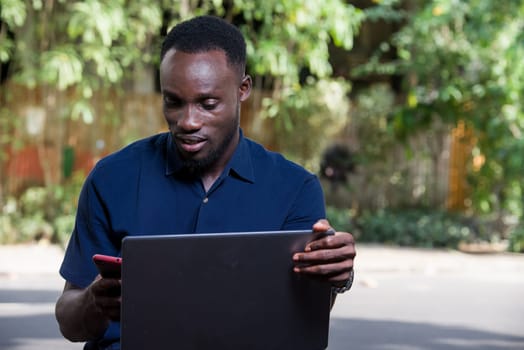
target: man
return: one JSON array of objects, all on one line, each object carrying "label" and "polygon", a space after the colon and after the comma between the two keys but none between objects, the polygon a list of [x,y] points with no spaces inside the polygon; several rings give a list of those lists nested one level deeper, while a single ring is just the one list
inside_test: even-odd
[{"label": "man", "polygon": [[[80,196],[76,224],[60,272],[66,281],[64,290],[56,305],[56,316],[64,336],[72,341],[88,341],[86,348],[119,349],[120,280],[99,277],[91,258],[95,254],[120,255],[121,239],[127,235],[251,231],[310,229],[321,232],[332,228],[325,219],[323,194],[317,177],[297,165],[245,138],[239,126],[241,103],[249,97],[252,83],[250,76],[245,74],[246,54],[244,39],[237,28],[216,17],[202,16],[179,24],[170,31],[164,41],[161,52],[160,79],[163,101],[163,112],[170,131],[138,141],[98,162],[86,180]],[[346,290],[350,286],[355,252],[353,237],[348,233],[338,232],[334,235],[311,242],[304,251],[291,257],[296,263],[295,272],[325,279],[331,283],[334,291]]]}]

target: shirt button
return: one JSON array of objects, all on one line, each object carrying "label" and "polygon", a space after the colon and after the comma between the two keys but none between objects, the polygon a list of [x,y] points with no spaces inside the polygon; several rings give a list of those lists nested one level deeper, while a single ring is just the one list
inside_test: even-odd
[{"label": "shirt button", "polygon": [[206,197],[203,199],[203,203],[208,203],[209,200],[208,197]]}]

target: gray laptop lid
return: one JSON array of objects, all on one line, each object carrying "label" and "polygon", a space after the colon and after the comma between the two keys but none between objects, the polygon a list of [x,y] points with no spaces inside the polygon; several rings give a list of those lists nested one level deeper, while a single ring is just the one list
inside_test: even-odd
[{"label": "gray laptop lid", "polygon": [[165,349],[199,350],[242,349],[286,349],[319,350],[327,347],[329,329],[330,287],[327,283],[293,273],[292,253],[303,250],[307,242],[313,238],[311,231],[284,231],[280,232],[263,232],[177,235],[167,236],[129,236],[123,242],[121,336],[122,350]]}]

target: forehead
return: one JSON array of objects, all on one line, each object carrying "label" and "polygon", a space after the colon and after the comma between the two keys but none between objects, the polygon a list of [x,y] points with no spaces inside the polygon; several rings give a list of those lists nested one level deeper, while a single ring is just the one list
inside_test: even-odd
[{"label": "forehead", "polygon": [[197,82],[201,83],[206,81],[227,80],[236,78],[236,72],[228,63],[227,57],[223,51],[217,50],[195,53],[189,53],[172,49],[167,52],[162,61],[160,67],[160,76],[161,82],[165,83],[173,80],[189,82]]}]

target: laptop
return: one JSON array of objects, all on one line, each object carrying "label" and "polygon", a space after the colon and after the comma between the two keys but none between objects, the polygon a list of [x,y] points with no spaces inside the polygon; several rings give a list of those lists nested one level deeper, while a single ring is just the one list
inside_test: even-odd
[{"label": "laptop", "polygon": [[121,346],[123,350],[164,349],[201,350],[240,349],[261,350],[282,349],[321,350],[327,347],[328,342],[331,289],[329,283],[293,273],[292,254],[303,249],[314,237],[312,231],[280,231],[276,232],[261,232],[136,236],[125,237],[122,244],[122,281]]}]

